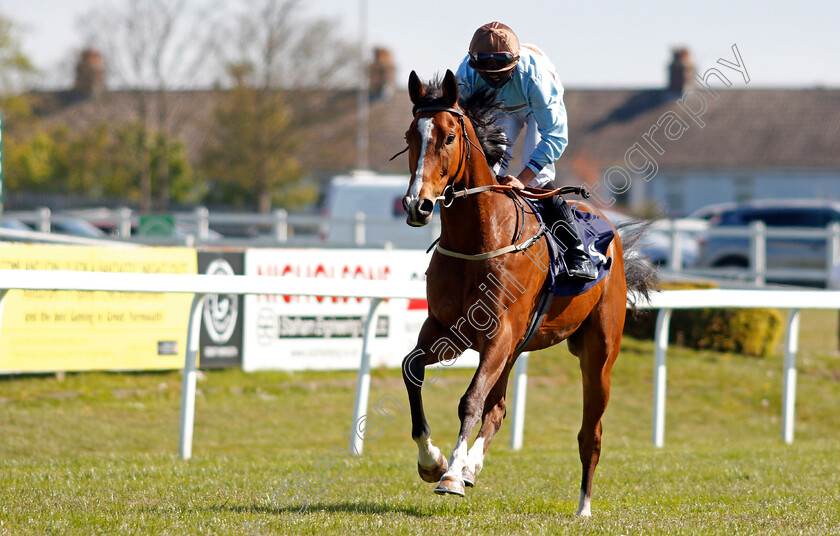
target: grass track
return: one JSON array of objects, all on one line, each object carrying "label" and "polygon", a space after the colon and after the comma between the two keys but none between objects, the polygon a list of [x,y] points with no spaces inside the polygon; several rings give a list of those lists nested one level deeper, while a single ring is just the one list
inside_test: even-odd
[{"label": "grass track", "polygon": [[[795,444],[789,447],[780,441],[781,356],[763,360],[732,355],[680,350],[669,352],[668,414],[665,449],[651,448],[652,344],[628,339],[613,374],[613,395],[604,422],[604,451],[595,481],[592,520],[575,519],[580,471],[576,443],[581,411],[580,375],[574,358],[562,347],[532,355],[524,451],[513,452],[508,449],[509,427],[502,427],[477,484],[464,499],[437,496],[417,477],[408,414],[399,414],[359,460],[341,459],[342,473],[317,496],[310,496],[307,511],[298,517],[276,508],[271,493],[289,479],[312,470],[333,445],[345,448],[356,381],[354,373],[244,373],[234,370],[211,372],[199,383],[194,458],[186,464],[176,459],[180,390],[180,374],[71,374],[61,382],[50,376],[0,379],[0,534],[413,534],[418,533],[523,534],[840,534],[840,362],[836,350],[836,314],[804,313]],[[448,453],[457,433],[456,406],[472,373],[448,368],[437,383],[424,390],[434,440]],[[371,400],[389,392],[406,402],[398,371],[375,371]],[[275,498],[293,498],[288,490]]]}]

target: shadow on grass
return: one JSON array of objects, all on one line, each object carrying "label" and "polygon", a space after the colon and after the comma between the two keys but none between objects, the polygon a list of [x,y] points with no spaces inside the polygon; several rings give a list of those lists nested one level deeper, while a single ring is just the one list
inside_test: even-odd
[{"label": "shadow on grass", "polygon": [[437,514],[434,508],[430,510],[422,506],[410,505],[391,505],[368,501],[361,501],[357,502],[319,503],[311,503],[305,511],[299,514],[297,509],[281,509],[271,505],[260,504],[244,505],[231,504],[213,505],[201,509],[216,512],[245,513],[257,513],[284,516],[290,519],[299,517],[303,519],[307,516],[319,513],[354,513],[366,515],[373,514],[379,514],[396,513],[419,518],[435,517]]}]

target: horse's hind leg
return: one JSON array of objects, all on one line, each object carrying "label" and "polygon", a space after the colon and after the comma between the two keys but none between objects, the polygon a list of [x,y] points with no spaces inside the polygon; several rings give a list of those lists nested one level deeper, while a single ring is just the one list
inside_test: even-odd
[{"label": "horse's hind leg", "polygon": [[442,336],[443,330],[435,319],[428,317],[419,334],[417,346],[403,361],[402,366],[403,377],[409,400],[412,423],[412,436],[418,447],[418,472],[423,480],[431,483],[438,482],[448,467],[447,460],[438,447],[432,444],[430,427],[426,419],[424,411],[421,390],[424,385],[428,385],[436,381],[437,375],[427,380],[425,376],[425,366],[438,362],[442,358],[431,350],[431,346]]},{"label": "horse's hind leg", "polygon": [[578,437],[580,458],[582,465],[581,493],[577,516],[589,517],[591,513],[591,496],[593,477],[600,457],[602,428],[601,419],[608,404],[610,391],[610,372],[620,348],[622,322],[618,322],[618,333],[609,334],[615,331],[615,325],[610,329],[601,329],[600,320],[596,311],[587,320],[569,340],[569,348],[572,353],[579,357],[583,384],[583,415],[582,424]]}]

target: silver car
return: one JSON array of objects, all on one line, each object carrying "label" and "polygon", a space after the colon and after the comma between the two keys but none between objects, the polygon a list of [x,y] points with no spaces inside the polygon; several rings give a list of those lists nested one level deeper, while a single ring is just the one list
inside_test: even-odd
[{"label": "silver car", "polygon": [[[840,203],[816,200],[765,200],[727,206],[711,217],[709,232],[700,238],[700,250],[695,268],[746,268],[750,266],[751,248],[749,235],[737,236],[727,236],[715,233],[716,228],[722,231],[729,229],[746,228],[756,221],[762,221],[767,227],[766,254],[766,265],[768,272],[767,282],[823,286],[826,279],[818,274],[827,268],[827,229],[833,222],[840,222]],[[813,231],[809,233],[797,233],[797,231]]]}]

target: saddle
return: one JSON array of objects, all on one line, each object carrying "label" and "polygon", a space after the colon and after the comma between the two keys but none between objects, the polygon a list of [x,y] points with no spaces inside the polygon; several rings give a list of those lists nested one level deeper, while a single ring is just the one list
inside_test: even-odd
[{"label": "saddle", "polygon": [[520,352],[531,340],[544,319],[553,297],[577,296],[589,290],[601,281],[608,274],[612,264],[612,258],[605,256],[615,233],[609,222],[594,213],[583,211],[572,205],[574,223],[584,245],[585,250],[598,270],[598,276],[593,281],[581,282],[568,278],[566,267],[558,241],[550,232],[553,222],[547,222],[542,211],[542,205],[524,197],[522,199],[530,206],[539,221],[544,227],[549,250],[549,266],[545,285],[535,311],[531,318],[523,340],[517,346],[514,352]]},{"label": "saddle", "polygon": [[594,213],[582,210],[572,204],[572,212],[574,219],[574,224],[583,243],[584,248],[592,263],[598,270],[598,276],[593,281],[581,282],[570,280],[567,276],[567,269],[559,239],[550,232],[556,222],[547,220],[542,210],[542,205],[526,200],[533,209],[539,221],[547,229],[546,234],[548,241],[550,256],[549,277],[548,286],[553,296],[576,296],[589,290],[604,278],[608,273],[613,260],[605,255],[615,233],[608,221]]}]

